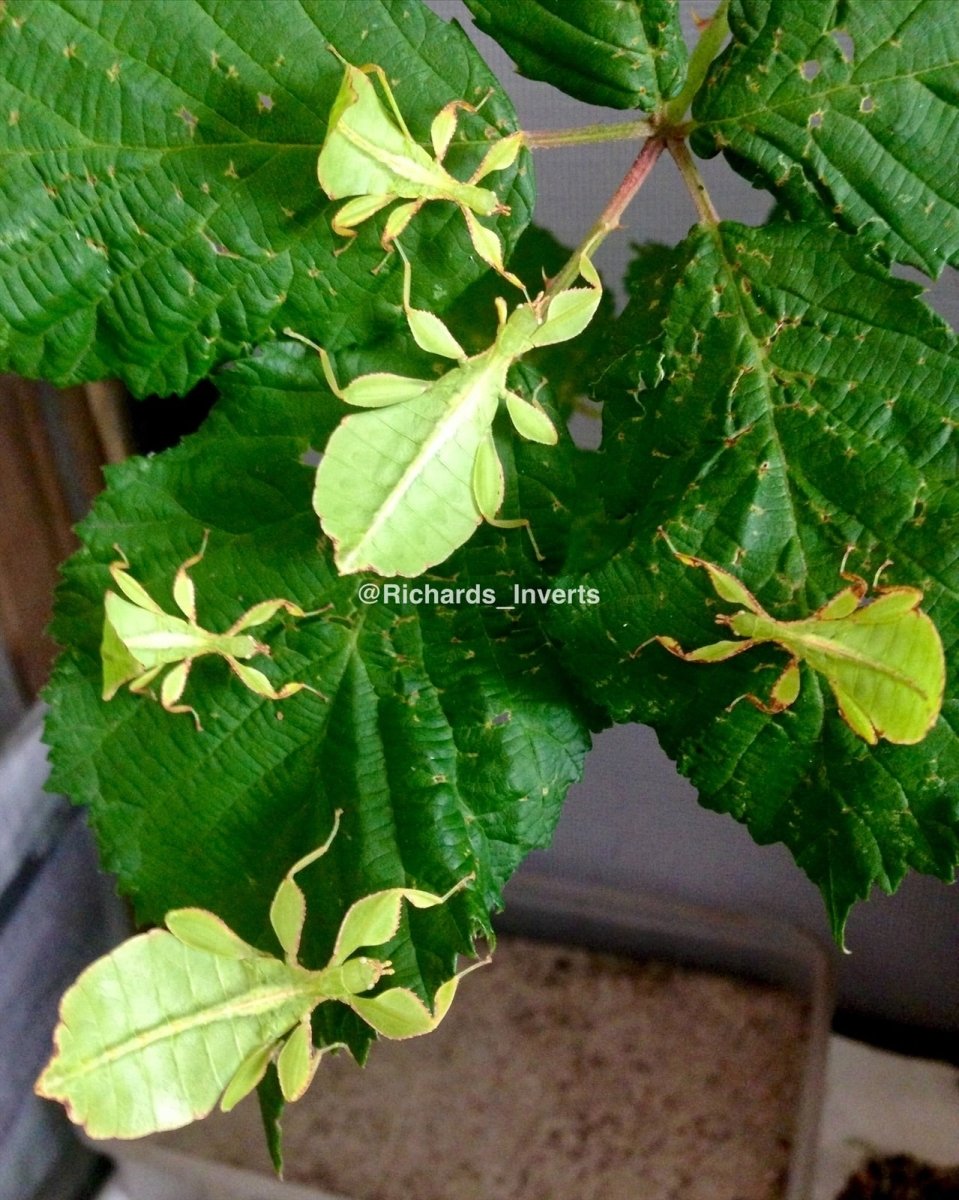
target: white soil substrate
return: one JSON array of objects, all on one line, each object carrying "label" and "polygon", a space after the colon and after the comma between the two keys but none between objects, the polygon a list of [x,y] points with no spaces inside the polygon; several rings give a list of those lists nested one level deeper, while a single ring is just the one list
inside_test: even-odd
[{"label": "white soil substrate", "polygon": [[[431,1035],[402,1043],[379,1041],[363,1071],[345,1054],[325,1058],[307,1097],[285,1110],[286,1178],[358,1200],[777,1200],[783,1194],[801,1079],[807,1013],[800,997],[787,991],[694,969],[651,963],[520,938],[502,937],[492,964],[466,978],[444,1023]],[[162,1139],[164,1143],[238,1165],[269,1171],[255,1100]]]}]

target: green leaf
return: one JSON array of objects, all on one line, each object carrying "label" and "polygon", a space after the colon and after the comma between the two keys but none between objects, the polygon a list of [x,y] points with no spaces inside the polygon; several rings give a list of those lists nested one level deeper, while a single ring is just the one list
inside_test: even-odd
[{"label": "green leaf", "polygon": [[[581,490],[610,480],[605,510],[580,539],[568,568],[569,580],[598,588],[603,600],[598,606],[555,609],[552,625],[568,668],[616,720],[640,720],[655,726],[664,748],[699,789],[702,803],[744,821],[757,842],[783,841],[822,891],[838,938],[851,905],[876,885],[893,891],[910,867],[949,880],[959,857],[955,780],[959,775],[959,707],[952,682],[959,668],[959,562],[949,552],[959,533],[956,489],[959,376],[954,335],[917,298],[916,286],[892,279],[852,238],[835,231],[778,224],[761,230],[727,224],[694,232],[670,259],[651,255],[622,324],[639,332],[638,344],[603,377],[604,446]],[[765,699],[788,658],[775,647],[761,646],[721,663],[682,663],[648,638],[671,636],[689,651],[717,641],[716,614],[730,611],[701,572],[682,565],[656,531],[663,525],[676,548],[729,569],[777,619],[805,618],[840,589],[842,556],[852,546],[847,568],[868,577],[889,558],[881,583],[918,586],[948,654],[947,697],[939,722],[917,746],[868,745],[843,722],[825,680],[804,666],[799,699],[787,711],[771,716],[736,700],[750,691]]]},{"label": "green leaf", "polygon": [[279,1083],[278,1075],[275,1064],[271,1063],[264,1078],[257,1087],[257,1094],[263,1128],[271,1162],[278,1177],[283,1178],[284,1162],[281,1121],[285,1105],[285,1101]]},{"label": "green leaf", "polygon": [[[325,859],[296,876],[309,904],[300,959],[312,968],[328,961],[339,922],[354,899],[386,887],[420,887],[442,894],[474,871],[476,884],[441,908],[406,915],[388,953],[397,970],[393,982],[431,999],[477,931],[486,931],[506,880],[530,848],[548,844],[567,786],[578,777],[588,740],[583,715],[547,645],[536,608],[499,611],[492,603],[361,602],[358,588],[371,579],[338,577],[309,504],[313,470],[297,460],[328,434],[330,399],[316,355],[302,347],[278,344],[220,376],[225,395],[202,431],[165,455],[132,460],[110,471],[109,486],[80,530],[85,547],[65,567],[54,631],[65,648],[51,685],[48,736],[55,764],[53,784],[88,806],[106,868],[115,871],[143,921],[158,921],[170,907],[198,906],[215,912],[243,939],[273,951],[268,915],[272,894],[289,865],[328,836],[335,808],[344,809],[340,831]],[[199,659],[191,677],[191,698],[205,727],[199,734],[188,716],[167,713],[153,699],[124,691],[106,704],[100,698],[100,626],[109,565],[120,545],[142,585],[166,603],[175,569],[206,530],[211,530],[206,555],[193,569],[199,619],[215,630],[226,628],[249,605],[284,590],[308,611],[332,604],[330,612],[312,619],[278,620],[262,633],[273,657],[255,660],[274,683],[296,676],[320,690],[328,700],[305,692],[278,705],[245,689],[220,659]],[[487,531],[420,586],[495,589],[498,603],[509,604],[512,582],[538,582],[525,531]],[[520,498],[552,554],[570,510],[539,481],[540,448],[532,447],[530,491]],[[362,1057],[368,1036],[356,1017],[347,1011],[319,1014],[316,1042],[345,1041]]]},{"label": "green leaf", "polygon": [[694,149],[707,156],[723,150],[735,168],[769,189],[797,215],[817,207],[848,230],[863,230],[892,259],[910,263],[936,277],[945,263],[959,264],[959,157],[953,152],[959,133],[959,26],[951,5],[934,0],[733,0],[729,14],[733,41],[714,66],[694,105]]},{"label": "green leaf", "polygon": [[[301,5],[253,0],[177,0],[175,29],[166,0],[41,0],[9,0],[0,15],[0,356],[3,368],[65,384],[114,374],[137,394],[182,392],[219,363],[236,357],[288,324],[334,348],[368,340],[401,319],[401,264],[395,260],[373,281],[370,271],[384,260],[379,240],[389,210],[365,224],[347,254],[329,224],[336,209],[317,184],[317,158],[344,69],[328,48],[383,65],[415,138],[428,147],[432,118],[451,99],[485,100],[479,114],[464,113],[446,161],[452,174],[465,179],[481,162],[492,137],[515,130],[514,110],[462,31],[437,19],[419,0],[307,0]],[[403,235],[412,256],[429,247],[422,284],[439,310],[482,273],[462,218],[443,202],[427,206]],[[528,218],[534,188],[525,153],[518,163],[486,180],[512,212],[495,226],[509,250]]]},{"label": "green leaf", "polygon": [[651,111],[679,92],[685,77],[687,53],[679,23],[677,0],[596,0],[572,4],[567,0],[465,0],[479,29],[495,38],[515,61],[521,73],[532,79],[545,80],[580,100],[619,109]]}]

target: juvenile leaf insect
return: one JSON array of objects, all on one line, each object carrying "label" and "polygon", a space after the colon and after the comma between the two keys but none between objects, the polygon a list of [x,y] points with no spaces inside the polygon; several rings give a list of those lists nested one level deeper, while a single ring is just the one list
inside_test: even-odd
[{"label": "juvenile leaf insect", "polygon": [[110,566],[111,577],[122,595],[107,590],[101,654],[103,673],[103,700],[110,700],[125,683],[133,693],[143,693],[165,668],[170,667],[160,687],[160,703],[169,713],[191,713],[198,729],[202,728],[196,710],[180,702],[195,658],[209,654],[220,655],[249,690],[273,700],[282,700],[304,689],[322,695],[304,682],[289,682],[276,690],[262,672],[241,662],[259,654],[269,656],[270,648],[243,631],[264,624],[282,609],[295,617],[309,617],[324,609],[309,613],[287,599],[270,599],[252,606],[222,635],[203,630],[197,622],[195,588],[188,571],[203,558],[209,536],[206,532],[199,553],[185,560],[176,573],[172,595],[183,617],[167,614],[128,572],[129,563],[118,548],[121,559]]},{"label": "juvenile leaf insect", "polygon": [[[444,200],[457,204],[464,217],[471,240],[479,258],[521,289],[519,278],[504,269],[501,243],[495,232],[482,225],[476,218],[509,213],[493,191],[477,185],[491,172],[503,170],[514,162],[523,144],[520,131],[493,143],[473,175],[465,182],[456,179],[441,165],[458,123],[458,109],[474,113],[476,109],[461,99],[450,102],[435,117],[430,128],[434,159],[411,136],[382,68],[374,64],[354,67],[329,47],[344,66],[344,78],[330,113],[327,133],[316,164],[319,184],[331,200],[354,197],[337,211],[331,228],[342,236],[355,237],[354,228],[398,199],[407,200],[389,215],[380,241],[386,251],[427,201]],[[387,102],[385,107],[370,77],[376,77]]]},{"label": "juvenile leaf insect", "polygon": [[307,905],[295,875],[325,854],[337,832],[340,811],[326,843],[294,863],[279,885],[270,909],[271,925],[284,952],[283,960],[246,943],[216,915],[198,907],[171,910],[162,928],[131,938],[83,972],[62,999],[54,1053],[34,1088],[39,1095],[65,1103],[71,1118],[95,1137],[133,1138],[182,1126],[207,1115],[217,1103],[227,1112],[259,1084],[274,1059],[283,1096],[292,1103],[307,1091],[323,1054],[343,1045],[313,1046],[310,1017],[317,1005],[334,1001],[348,1006],[381,1035],[395,1040],[431,1033],[446,1016],[462,977],[483,963],[474,964],[439,986],[430,1008],[410,988],[391,987],[373,996],[365,995],[394,970],[389,960],[357,952],[386,944],[398,931],[404,901],[420,910],[442,905],[473,878],[468,875],[443,896],[414,888],[393,888],[358,899],[344,915],[329,962],[321,970],[308,970],[297,961]]},{"label": "juvenile leaf insect", "polygon": [[579,259],[579,272],[588,285],[540,295],[508,313],[504,300],[496,298],[499,325],[494,341],[486,350],[469,358],[438,315],[410,307],[410,263],[405,262],[404,305],[411,333],[422,350],[456,360],[457,364],[438,379],[428,380],[383,373],[365,375],[340,388],[327,352],[288,328],[285,332],[318,351],[328,385],[345,403],[369,410],[345,417],[328,441],[316,476],[313,503],[324,530],[334,543],[336,565],[342,574],[371,570],[383,576],[415,576],[445,559],[470,537],[482,520],[504,528],[529,524],[525,519],[504,520],[496,516],[504,500],[505,480],[491,429],[501,401],[520,436],[550,446],[559,436],[546,410],[509,389],[507,379],[510,366],[531,349],[572,339],[589,324],[601,297],[601,280],[586,254]]},{"label": "juvenile leaf insect", "polygon": [[743,606],[740,611],[715,617],[744,641],[724,640],[686,652],[675,639],[663,635],[653,639],[687,662],[717,663],[766,642],[778,645],[791,656],[765,702],[750,693],[744,697],[762,711],[775,715],[787,709],[799,696],[803,661],[826,679],[837,702],[841,716],[854,733],[872,745],[882,738],[894,744],[912,744],[921,741],[935,724],[941,708],[945,682],[945,658],[938,631],[929,616],[920,610],[923,591],[909,586],[877,587],[871,597],[865,579],[845,571],[846,554],[839,573],[849,584],[808,618],[784,622],[771,617],[738,579],[723,568],[672,549],[682,563],[705,570],[717,594],[725,601]]}]

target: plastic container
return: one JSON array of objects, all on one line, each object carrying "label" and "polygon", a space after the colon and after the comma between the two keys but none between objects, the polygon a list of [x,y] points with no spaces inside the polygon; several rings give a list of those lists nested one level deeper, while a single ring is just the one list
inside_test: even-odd
[{"label": "plastic container", "polygon": [[[832,987],[828,958],[819,944],[788,926],[763,919],[723,914],[603,887],[574,884],[526,873],[512,882],[507,893],[507,910],[498,924],[502,930],[576,946],[703,969],[783,988],[801,998],[808,1015],[807,1037],[786,1181],[781,1200],[808,1200],[824,1087],[826,1055],[832,1007]],[[278,1181],[265,1174],[232,1167],[147,1139],[137,1142],[102,1144],[117,1159],[120,1183],[132,1200],[351,1200],[318,1188]]]}]

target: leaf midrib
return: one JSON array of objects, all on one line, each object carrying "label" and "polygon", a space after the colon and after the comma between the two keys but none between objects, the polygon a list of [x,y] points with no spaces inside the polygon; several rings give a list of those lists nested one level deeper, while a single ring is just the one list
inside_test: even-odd
[{"label": "leaf midrib", "polygon": [[778,389],[774,374],[774,366],[766,349],[753,329],[749,316],[755,316],[755,306],[750,305],[751,311],[747,311],[746,301],[739,285],[740,275],[727,255],[724,235],[719,225],[711,224],[706,227],[717,250],[727,281],[723,299],[730,293],[735,295],[740,327],[747,340],[753,357],[759,368],[766,400],[765,406],[770,436],[784,469],[783,476],[789,503],[791,534],[790,540],[796,545],[803,568],[802,596],[807,599],[806,589],[809,576],[809,568],[801,537],[799,516],[793,491],[791,459],[786,453],[777,425],[775,396]]},{"label": "leaf midrib", "polygon": [[735,114],[728,116],[712,116],[706,119],[695,119],[690,123],[689,129],[709,129],[722,126],[740,126],[748,119],[769,112],[780,113],[787,109],[807,104],[814,106],[818,100],[846,92],[859,93],[864,86],[878,87],[945,71],[959,67],[959,59],[934,66],[872,80],[851,81],[812,93],[803,98],[796,97],[776,104],[771,100],[754,109],[738,109]]}]

